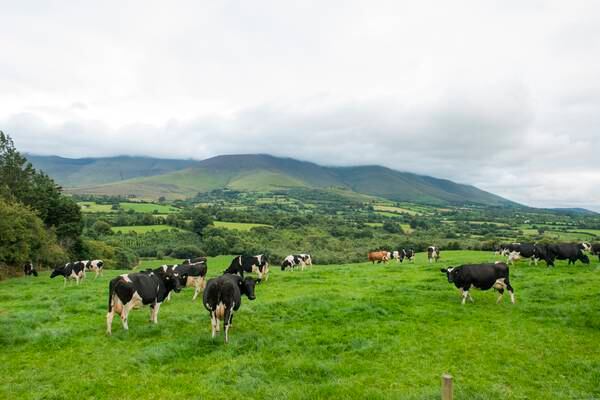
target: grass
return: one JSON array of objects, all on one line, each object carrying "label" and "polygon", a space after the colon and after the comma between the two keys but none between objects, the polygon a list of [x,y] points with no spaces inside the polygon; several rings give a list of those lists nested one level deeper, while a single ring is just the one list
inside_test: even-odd
[{"label": "grass", "polygon": [[148,225],[142,226],[144,225],[137,226],[119,226],[111,228],[113,232],[117,232],[126,233],[135,232],[141,234],[153,231],[157,232],[161,231],[170,230],[174,229],[179,231],[183,231],[182,229],[175,227],[167,225]]},{"label": "grass", "polygon": [[[600,295],[600,265],[595,257],[592,266],[567,266],[561,261],[554,270],[520,263],[511,268],[511,280],[516,291],[517,305],[505,302],[496,306],[494,292],[473,291],[475,303],[461,306],[457,290],[448,283],[438,268],[465,262],[494,261],[493,253],[458,251],[445,251],[439,263],[430,266],[421,252],[414,264],[366,264],[318,266],[303,272],[282,272],[274,267],[269,281],[258,286],[256,301],[244,299],[227,346],[221,337],[211,340],[209,316],[199,301],[191,302],[191,289],[184,290],[161,308],[158,326],[148,324],[149,309],[134,310],[130,316],[130,331],[125,333],[116,317],[111,338],[104,335],[108,279],[123,271],[106,271],[106,277],[63,289],[61,280],[50,280],[46,271],[37,278],[18,278],[0,282],[0,398],[12,399],[61,398],[177,399],[186,398],[219,399],[243,398],[312,399],[439,399],[440,374],[448,372],[454,376],[456,399],[590,399],[600,397]],[[222,272],[231,257],[209,259],[209,276]],[[164,260],[145,261],[141,267],[159,265]]]},{"label": "grass", "polygon": [[[167,215],[165,214],[175,213],[180,211],[178,208],[166,205],[151,203],[129,202],[120,202],[120,208],[126,211],[131,210],[141,213],[152,213],[155,211],[160,214]],[[95,202],[78,202],[79,205],[84,213],[109,213],[118,211],[112,209],[110,204],[99,204]]]},{"label": "grass", "polygon": [[248,231],[255,227],[271,227],[271,225],[262,224],[254,223],[246,223],[232,222],[214,221],[215,228],[216,227],[238,230],[243,231]]},{"label": "grass", "polygon": [[112,210],[110,204],[98,204],[95,202],[78,202],[77,204],[79,205],[83,213],[108,213],[113,212],[116,210]]},{"label": "grass", "polygon": [[140,213],[151,213],[156,212],[160,214],[165,214],[176,213],[180,211],[178,208],[167,205],[148,203],[125,202],[121,202],[120,206],[124,211],[133,210]]},{"label": "grass", "polygon": [[419,215],[419,213],[411,209],[407,208],[403,208],[392,206],[376,205],[372,208],[377,211],[389,212],[390,213],[405,213],[412,216]]}]

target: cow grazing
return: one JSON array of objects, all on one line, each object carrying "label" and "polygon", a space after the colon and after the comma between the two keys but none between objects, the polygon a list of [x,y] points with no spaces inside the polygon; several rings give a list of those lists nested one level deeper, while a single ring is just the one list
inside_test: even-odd
[{"label": "cow grazing", "polygon": [[392,253],[392,257],[397,261],[401,263],[402,262],[406,259],[410,261],[414,261],[415,253],[416,252],[412,249],[399,249],[401,250],[396,250]]},{"label": "cow grazing", "polygon": [[440,251],[439,247],[435,246],[429,246],[427,250],[428,255],[428,259],[429,263],[432,263],[433,261],[437,262],[440,257]]},{"label": "cow grazing", "polygon": [[84,263],[86,270],[90,270],[96,273],[94,279],[97,279],[97,277],[102,275],[104,263],[102,260],[89,260],[83,261],[82,262]]},{"label": "cow grazing", "polygon": [[128,313],[137,305],[149,305],[151,309],[150,318],[150,322],[158,324],[158,314],[160,306],[171,291],[179,292],[181,289],[181,285],[178,274],[162,268],[138,273],[123,274],[111,280],[109,284],[109,288],[107,322],[107,334],[111,335],[112,329],[112,323],[115,312],[120,314],[124,330],[128,330]]},{"label": "cow grazing", "polygon": [[460,265],[462,266],[444,268],[439,271],[446,274],[449,283],[454,283],[455,286],[461,290],[462,302],[463,306],[468,296],[471,302],[474,302],[469,293],[469,288],[474,287],[483,290],[487,290],[493,287],[498,290],[500,295],[497,300],[497,304],[502,300],[505,288],[510,294],[512,303],[515,304],[514,290],[510,284],[509,275],[509,268],[506,263],[499,262],[495,263]]},{"label": "cow grazing", "polygon": [[30,261],[26,263],[25,263],[23,267],[24,274],[27,276],[32,276],[32,275],[36,277],[38,276],[38,272],[37,271],[33,266],[32,262]]},{"label": "cow grazing", "polygon": [[376,260],[378,264],[382,262],[385,264],[389,259],[388,252],[386,251],[374,251],[368,253],[368,260],[372,262],[374,264]]},{"label": "cow grazing", "polygon": [[242,255],[234,258],[228,268],[224,272],[224,274],[237,274],[243,278],[244,274],[254,272],[258,274],[258,281],[261,282],[264,276],[265,281],[268,280],[269,264],[267,256],[263,255],[251,256],[246,256]]},{"label": "cow grazing", "polygon": [[540,258],[538,256],[540,253],[539,248],[537,252],[535,247],[539,245],[523,243],[525,244],[517,243],[509,245],[505,248],[504,253],[508,255],[508,263],[514,265],[515,260],[524,259],[529,259],[529,264],[530,266],[533,260],[536,266]]},{"label": "cow grazing", "polygon": [[298,255],[302,260],[304,262],[305,266],[312,266],[312,258],[310,254],[303,253]]},{"label": "cow grazing", "polygon": [[302,259],[297,255],[287,255],[289,256],[285,257],[281,264],[281,270],[284,271],[289,268],[292,272],[296,267],[301,266],[302,270],[304,269],[304,264]]},{"label": "cow grazing", "polygon": [[[195,289],[192,300],[196,300],[197,297],[200,291],[205,288],[206,284],[207,264],[203,262],[199,262],[177,265],[172,266],[170,265],[164,265],[161,267],[165,270],[170,270],[178,275],[182,287],[194,287]],[[167,300],[170,300],[171,293],[169,293]]]},{"label": "cow grazing", "polygon": [[56,267],[51,273],[50,278],[53,278],[60,275],[64,277],[64,287],[67,283],[67,280],[71,279],[75,280],[77,285],[85,278],[85,264],[80,261],[67,263],[63,266]]},{"label": "cow grazing", "polygon": [[228,343],[228,333],[229,329],[232,325],[233,315],[234,311],[238,311],[241,305],[241,294],[246,295],[249,300],[255,300],[255,289],[256,281],[249,277],[243,278],[239,275],[226,274],[209,280],[203,295],[203,304],[210,314],[211,318],[212,338],[216,337],[216,332],[220,331],[220,320],[224,320],[225,343]]},{"label": "cow grazing", "polygon": [[568,260],[568,265],[573,264],[578,260],[585,264],[589,264],[590,262],[589,257],[583,252],[584,248],[582,244],[550,244],[546,246],[547,255],[548,259],[552,260],[550,265],[554,265],[553,261],[556,259],[561,260]]},{"label": "cow grazing", "polygon": [[289,268],[292,272],[296,267],[300,267],[303,272],[306,266],[312,266],[312,257],[308,254],[298,254],[296,255],[289,255],[282,260],[281,269],[283,271]]}]

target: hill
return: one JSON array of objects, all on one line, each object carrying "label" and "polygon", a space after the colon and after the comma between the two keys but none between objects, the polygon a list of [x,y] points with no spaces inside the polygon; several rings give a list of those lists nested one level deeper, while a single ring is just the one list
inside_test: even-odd
[{"label": "hill", "polygon": [[73,160],[57,158],[59,162],[53,163],[51,157],[31,159],[35,166],[44,170],[74,193],[108,195],[134,195],[141,198],[155,199],[161,196],[173,199],[190,197],[200,192],[226,188],[242,191],[269,191],[299,188],[314,189],[325,189],[338,192],[362,194],[391,200],[438,205],[476,204],[490,206],[513,206],[518,204],[472,186],[460,184],[447,180],[405,172],[401,172],[379,166],[327,167],[308,162],[265,155],[223,155],[200,161],[168,160],[134,157],[121,157]]},{"label": "hill", "polygon": [[139,177],[159,175],[190,167],[197,162],[192,160],[175,160],[144,157],[121,156],[101,158],[85,158],[75,159],[56,156],[43,156],[27,154],[27,158],[35,168],[42,170],[49,175],[58,183],[67,188],[95,185],[114,182]]}]

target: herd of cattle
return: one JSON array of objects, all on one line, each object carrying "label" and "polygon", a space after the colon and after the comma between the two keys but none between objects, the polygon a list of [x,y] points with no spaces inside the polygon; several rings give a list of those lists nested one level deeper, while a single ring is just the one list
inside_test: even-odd
[{"label": "herd of cattle", "polygon": [[[239,310],[243,295],[250,300],[256,299],[255,290],[256,284],[269,279],[269,261],[267,255],[235,256],[222,275],[206,281],[207,269],[207,259],[203,257],[183,260],[179,265],[164,265],[159,268],[119,275],[109,282],[107,333],[111,334],[114,315],[119,313],[124,330],[128,330],[128,314],[134,308],[143,305],[150,305],[150,321],[158,324],[158,313],[162,302],[170,300],[172,291],[179,292],[185,287],[195,288],[193,301],[203,289],[203,305],[210,314],[213,339],[220,330],[220,321],[223,321],[225,338],[227,344],[234,313]],[[505,289],[510,293],[511,303],[515,302],[514,290],[510,283],[508,264],[513,264],[518,259],[528,259],[532,262],[545,261],[549,267],[554,265],[555,260],[568,260],[569,264],[580,261],[588,265],[590,261],[585,252],[597,255],[600,262],[600,244],[581,243],[577,244],[529,244],[513,243],[497,247],[496,254],[508,257],[506,262],[500,262],[480,264],[467,264],[439,270],[460,290],[463,305],[467,299],[473,301],[468,289],[474,288],[485,290],[493,288],[500,294],[496,302],[501,302]],[[49,277],[63,276],[65,287],[68,280],[75,280],[78,285],[85,278],[87,270],[95,272],[95,279],[102,275],[104,264],[103,260],[84,260],[65,264],[54,269]],[[400,249],[393,251],[380,250],[367,253],[370,262],[385,263],[393,259],[400,263],[404,260],[414,261],[415,253],[414,249]],[[281,264],[281,271],[312,266],[311,254],[297,254],[285,257]],[[438,246],[428,246],[427,253],[429,263],[436,262],[440,259],[441,252]],[[30,261],[23,268],[26,275],[39,275]],[[256,272],[257,279],[243,275]]]},{"label": "herd of cattle", "polygon": [[549,267],[554,266],[554,260],[568,260],[568,264],[575,264],[576,261],[580,261],[585,264],[589,264],[590,262],[587,252],[598,256],[600,261],[600,244],[592,244],[584,242],[583,243],[573,244],[564,243],[556,244],[526,244],[516,243],[500,245],[497,249],[495,253],[508,257],[508,262],[514,265],[514,261],[521,259],[529,259],[530,265],[532,261],[537,265],[538,261],[543,260]]}]

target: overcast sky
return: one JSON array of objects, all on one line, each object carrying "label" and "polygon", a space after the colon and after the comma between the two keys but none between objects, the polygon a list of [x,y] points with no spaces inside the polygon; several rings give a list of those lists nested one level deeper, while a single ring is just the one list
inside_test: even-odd
[{"label": "overcast sky", "polygon": [[0,129],[11,135],[21,151],[72,157],[118,155],[123,154],[202,159],[219,154],[267,153],[332,165],[380,164],[400,170],[432,175],[474,185],[528,205],[544,207],[586,207],[600,211],[600,1],[347,1],[105,1],[99,2],[0,0]]}]

